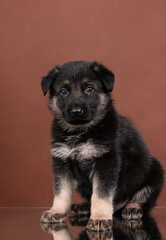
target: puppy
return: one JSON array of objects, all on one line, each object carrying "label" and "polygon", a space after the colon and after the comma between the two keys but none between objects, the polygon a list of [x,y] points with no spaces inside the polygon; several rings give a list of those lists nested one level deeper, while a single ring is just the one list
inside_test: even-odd
[{"label": "puppy", "polygon": [[[54,185],[54,198],[53,205],[51,209],[43,213],[41,220],[43,222],[58,222],[63,220],[71,208],[73,193],[75,189],[79,191],[83,198],[87,200],[90,204],[90,217],[86,228],[92,230],[108,230],[112,228],[112,222],[113,214],[119,210],[122,210],[122,217],[129,220],[142,218],[143,212],[149,212],[154,206],[163,184],[163,171],[161,166],[157,159],[151,155],[143,139],[137,129],[125,118],[117,113],[113,104],[111,96],[114,83],[114,75],[111,71],[101,64],[97,62],[89,62],[79,61],[66,63],[62,66],[57,66],[50,71],[47,76],[42,79],[42,89],[45,96],[49,90],[49,108],[54,116],[52,127],[52,135],[53,141],[51,145],[51,151],[53,159]],[[76,212],[79,212],[79,206],[74,206],[73,209],[77,208]]]}]

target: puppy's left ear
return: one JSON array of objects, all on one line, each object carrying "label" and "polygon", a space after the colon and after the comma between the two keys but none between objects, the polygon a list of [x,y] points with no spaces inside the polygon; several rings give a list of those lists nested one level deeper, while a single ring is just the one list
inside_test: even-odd
[{"label": "puppy's left ear", "polygon": [[49,71],[48,75],[42,78],[41,85],[44,96],[46,95],[52,83],[56,77],[57,73],[60,71],[60,67],[58,66],[57,66],[54,68],[50,71]]},{"label": "puppy's left ear", "polygon": [[108,91],[111,92],[113,90],[114,80],[114,74],[108,69],[103,65],[97,62],[92,62],[90,66],[90,67],[92,70],[93,71],[96,73],[103,83]]}]

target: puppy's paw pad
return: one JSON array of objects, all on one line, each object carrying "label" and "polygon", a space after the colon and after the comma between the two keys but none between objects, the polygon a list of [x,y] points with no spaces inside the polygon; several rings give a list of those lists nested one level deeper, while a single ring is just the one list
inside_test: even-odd
[{"label": "puppy's paw pad", "polygon": [[64,219],[66,215],[65,214],[61,214],[57,213],[54,211],[47,211],[43,213],[41,218],[40,221],[45,223],[60,222],[64,220],[62,219]]},{"label": "puppy's paw pad", "polygon": [[88,229],[94,231],[108,231],[112,229],[112,220],[96,220],[90,219],[88,222],[87,226],[85,227]]},{"label": "puppy's paw pad", "polygon": [[125,219],[129,219],[127,220],[134,219],[140,219],[143,215],[143,211],[140,205],[136,203],[131,203],[127,205],[124,209],[122,213],[122,218]]}]

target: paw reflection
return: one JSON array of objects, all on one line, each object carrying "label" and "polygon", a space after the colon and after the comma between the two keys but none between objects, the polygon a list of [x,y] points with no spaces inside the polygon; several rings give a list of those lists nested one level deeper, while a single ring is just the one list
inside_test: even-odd
[{"label": "paw reflection", "polygon": [[[112,230],[104,231],[93,231],[89,229],[85,229],[88,221],[88,217],[84,216],[69,216],[69,222],[68,226],[65,222],[57,223],[41,223],[41,226],[44,231],[52,234],[54,240],[151,240],[149,239],[161,240],[161,236],[159,230],[155,221],[151,216],[145,216],[141,219],[133,220],[125,220],[120,218],[114,217],[113,220],[113,226]],[[78,227],[80,226],[84,227],[83,230]],[[72,236],[79,235],[75,238]],[[80,230],[80,234],[79,231]]]},{"label": "paw reflection", "polygon": [[52,234],[53,238],[53,240],[71,240],[73,239],[68,228],[66,223],[60,222],[62,223],[46,223],[42,222],[41,224],[41,228],[46,232]]},{"label": "paw reflection", "polygon": [[123,220],[122,223],[123,227],[127,230],[132,231],[141,230],[143,226],[143,224],[142,220],[138,219],[139,220]]},{"label": "paw reflection", "polygon": [[87,236],[88,236],[89,240],[113,240],[113,235],[112,231],[108,230],[110,231],[98,231],[88,230],[87,228],[86,232]]},{"label": "paw reflection", "polygon": [[49,223],[51,222],[47,223],[43,222],[40,224],[43,230],[48,233],[52,233],[54,231],[58,231],[62,229],[67,228],[67,227],[66,223],[62,222],[58,223]]},{"label": "paw reflection", "polygon": [[83,226],[83,227],[87,225],[89,218],[89,216],[83,215],[79,216],[69,216],[69,220],[71,225],[74,226]]}]

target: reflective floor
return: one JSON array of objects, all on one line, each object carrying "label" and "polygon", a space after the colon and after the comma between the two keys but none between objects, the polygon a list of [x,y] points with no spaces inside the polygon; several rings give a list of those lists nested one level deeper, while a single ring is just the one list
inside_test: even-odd
[{"label": "reflective floor", "polygon": [[46,224],[40,225],[40,219],[42,212],[47,209],[41,208],[0,208],[0,240],[50,240],[48,239],[56,240],[89,240],[93,239],[96,240],[102,240],[106,239],[115,240],[147,240],[154,239],[152,240],[162,239],[162,240],[166,239],[166,207],[158,207],[153,210],[151,216],[147,217],[141,221],[135,221],[131,222],[127,221],[124,221],[120,218],[114,218],[113,224],[113,228],[111,232],[102,232],[86,231],[85,227],[87,220],[85,217],[67,218],[66,223],[62,224],[54,224],[50,225]]}]

